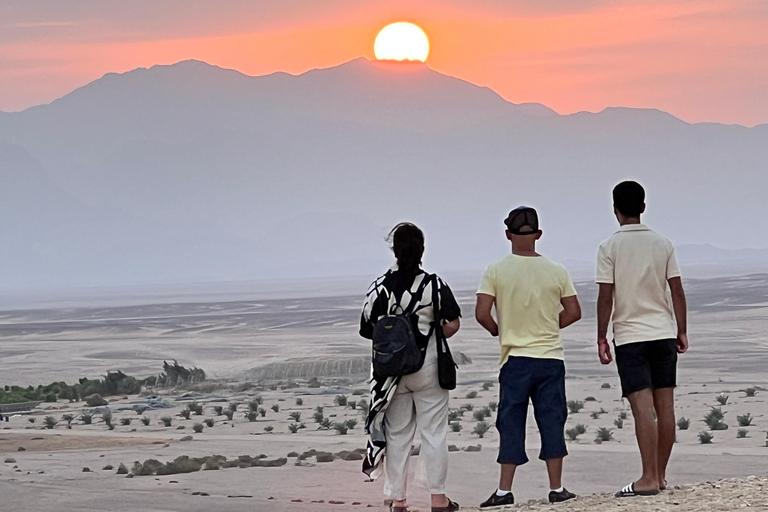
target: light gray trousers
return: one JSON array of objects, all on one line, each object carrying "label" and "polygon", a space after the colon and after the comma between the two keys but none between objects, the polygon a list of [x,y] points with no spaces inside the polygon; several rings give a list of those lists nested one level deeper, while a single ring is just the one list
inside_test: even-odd
[{"label": "light gray trousers", "polygon": [[447,445],[449,392],[441,388],[438,383],[436,354],[433,340],[431,340],[424,365],[419,371],[401,378],[394,396],[385,413],[384,421],[387,445],[385,460],[385,468],[386,480],[384,492],[395,500],[406,500],[407,477],[409,457],[417,426],[421,433],[421,455],[426,466],[426,478],[431,494],[444,494],[448,463],[448,449]]}]

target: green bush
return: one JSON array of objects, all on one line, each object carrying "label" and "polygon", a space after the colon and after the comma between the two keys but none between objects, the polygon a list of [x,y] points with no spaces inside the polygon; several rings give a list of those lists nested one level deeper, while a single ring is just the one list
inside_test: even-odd
[{"label": "green bush", "polygon": [[224,410],[223,413],[228,421],[232,421],[234,414],[235,411],[234,411],[230,409],[228,410]]},{"label": "green bush", "polygon": [[490,381],[486,381],[488,382],[483,383],[482,388],[483,391],[487,391],[492,387],[494,386],[494,382]]},{"label": "green bush", "polygon": [[582,424],[578,424],[574,427],[579,434],[585,434],[587,431],[587,426]]},{"label": "green bush", "polygon": [[131,423],[131,418],[129,417],[124,417],[126,418],[121,418],[121,425],[125,426],[129,426]]},{"label": "green bush", "polygon": [[565,434],[568,438],[568,439],[572,441],[576,440],[581,433],[575,428],[565,429]]},{"label": "green bush", "polygon": [[172,423],[172,418],[168,416],[165,416],[160,418],[160,422],[166,427],[170,427]]},{"label": "green bush", "polygon": [[193,402],[188,405],[189,410],[195,415],[203,415],[204,410],[204,406],[201,404],[196,403],[198,402]]},{"label": "green bush", "polygon": [[620,419],[625,420],[627,419],[628,415],[626,411],[621,411],[619,414]]},{"label": "green bush", "polygon": [[297,411],[294,411],[289,414],[289,418],[294,420],[295,422],[299,422],[301,417],[301,412]]},{"label": "green bush", "polygon": [[46,416],[43,421],[43,423],[46,429],[54,429],[58,422],[53,416]]},{"label": "green bush", "polygon": [[293,434],[297,433],[299,429],[300,430],[302,428],[300,424],[296,422],[292,422],[288,427],[289,431]]},{"label": "green bush", "polygon": [[477,397],[478,395],[477,391],[471,391],[466,395],[466,399],[473,399]]},{"label": "green bush", "polygon": [[65,414],[62,416],[62,420],[67,422],[68,429],[69,428],[71,428],[71,424],[75,417],[73,414]]},{"label": "green bush", "polygon": [[729,426],[723,422],[724,414],[720,408],[712,407],[709,413],[704,417],[703,421],[706,423],[710,430],[726,430]]},{"label": "green bush", "polygon": [[478,421],[472,433],[478,435],[479,438],[483,438],[486,432],[487,433],[490,428],[490,424],[485,421]]},{"label": "green bush", "polygon": [[752,418],[750,413],[748,413],[744,415],[737,415],[737,419],[738,423],[739,426],[744,427],[751,426],[752,422],[754,418],[753,417]]},{"label": "green bush", "polygon": [[750,387],[744,390],[746,397],[755,397],[758,390],[756,387]]},{"label": "green bush", "polygon": [[680,430],[688,430],[688,429],[690,425],[690,419],[688,419],[684,417],[680,417],[677,422],[677,425]]},{"label": "green bush", "polygon": [[194,423],[192,428],[195,433],[201,433],[203,430],[204,429],[203,424],[199,423]]},{"label": "green bush", "polygon": [[496,412],[498,407],[498,403],[494,401],[495,402],[490,402],[488,406],[491,411]]},{"label": "green bush", "polygon": [[569,400],[566,404],[568,409],[571,414],[573,414],[577,413],[584,408],[584,402],[575,400]]},{"label": "green bush", "polygon": [[716,401],[721,405],[723,405],[723,406],[727,404],[729,397],[730,396],[723,394],[721,394],[716,397]]},{"label": "green bush", "polygon": [[318,430],[328,430],[332,428],[332,423],[330,419],[331,418],[323,418],[322,420],[317,423],[319,423]]},{"label": "green bush", "polygon": [[221,406],[214,406],[214,411],[217,417],[223,414],[223,407]]},{"label": "green bush", "polygon": [[205,425],[210,428],[214,426],[214,419],[210,418],[208,418],[204,420]]},{"label": "green bush", "polygon": [[747,429],[738,429],[736,438],[746,438],[748,431]]},{"label": "green bush", "polygon": [[348,407],[353,410],[355,410],[357,406],[357,402],[353,400],[349,400],[348,403]]},{"label": "green bush", "polygon": [[711,444],[714,437],[714,435],[708,432],[704,431],[703,431],[698,434],[698,437],[701,444]]},{"label": "green bush", "polygon": [[149,426],[150,422],[150,418],[145,416],[143,416],[140,420],[144,426]]},{"label": "green bush", "polygon": [[181,410],[179,415],[183,417],[184,419],[189,420],[192,413],[192,410],[188,408]]},{"label": "green bush", "polygon": [[622,417],[620,417],[615,420],[614,421],[614,425],[615,425],[617,429],[623,429],[623,419],[620,418]]},{"label": "green bush", "polygon": [[474,409],[474,405],[470,404],[465,404],[461,406],[460,409],[467,411],[471,411]]},{"label": "green bush", "polygon": [[346,435],[348,431],[349,427],[344,423],[337,422],[332,425],[332,428],[340,435]]},{"label": "green bush", "polygon": [[239,405],[238,403],[234,402],[230,402],[228,405],[228,409],[233,412],[236,412]]},{"label": "green bush", "polygon": [[597,430],[597,434],[596,439],[600,442],[605,442],[609,441],[613,439],[613,435],[612,430],[604,427],[602,427]]},{"label": "green bush", "polygon": [[253,422],[257,421],[257,412],[251,410],[246,413],[245,414],[245,418],[247,418],[249,422]]},{"label": "green bush", "polygon": [[348,429],[350,430],[354,429],[358,422],[356,419],[348,419],[344,422]]},{"label": "green bush", "polygon": [[295,402],[296,404],[296,406],[303,406],[303,399],[301,398],[296,398]]},{"label": "green bush", "polygon": [[83,424],[88,425],[92,424],[92,422],[93,414],[91,413],[86,412],[82,412],[80,416],[81,420],[82,420]]},{"label": "green bush", "polygon": [[462,429],[462,425],[460,421],[453,421],[455,422],[450,422],[449,425],[452,431],[455,432],[460,432]]},{"label": "green bush", "polygon": [[276,413],[280,412],[279,411],[279,404],[275,404],[271,406],[271,410],[272,410]]},{"label": "green bush", "polygon": [[264,427],[264,431],[268,433],[272,432],[274,429],[274,427],[270,425]]},{"label": "green bush", "polygon": [[342,394],[343,395],[337,395],[334,400],[335,403],[340,406],[344,407],[347,405],[347,401],[348,397],[347,396]]}]

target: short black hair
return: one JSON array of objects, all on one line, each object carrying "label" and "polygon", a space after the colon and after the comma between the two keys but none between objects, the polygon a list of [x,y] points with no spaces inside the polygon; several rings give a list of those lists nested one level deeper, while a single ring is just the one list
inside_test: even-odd
[{"label": "short black hair", "polygon": [[642,213],[645,200],[645,190],[640,184],[634,181],[624,181],[616,186],[613,190],[613,197],[614,207],[623,215],[627,217],[639,217]]}]

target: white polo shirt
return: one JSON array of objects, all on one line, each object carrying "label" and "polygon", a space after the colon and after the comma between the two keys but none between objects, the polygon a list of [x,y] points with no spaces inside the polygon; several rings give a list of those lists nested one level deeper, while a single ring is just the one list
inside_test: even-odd
[{"label": "white polo shirt", "polygon": [[597,260],[596,283],[614,284],[614,304],[612,320],[615,344],[620,345],[637,342],[677,338],[677,329],[671,299],[667,284],[668,279],[680,276],[674,248],[670,240],[656,233],[642,224],[623,225],[617,232],[600,245]]}]

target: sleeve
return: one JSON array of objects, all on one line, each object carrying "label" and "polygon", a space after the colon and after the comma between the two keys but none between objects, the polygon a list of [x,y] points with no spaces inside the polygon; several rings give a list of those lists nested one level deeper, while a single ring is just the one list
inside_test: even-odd
[{"label": "sleeve", "polygon": [[666,274],[666,278],[667,280],[678,277],[681,277],[681,273],[676,259],[676,255],[674,247],[670,243],[671,248],[667,263]]},{"label": "sleeve", "polygon": [[438,289],[440,305],[440,318],[445,321],[449,322],[461,317],[461,309],[455,298],[453,293],[449,286],[438,277],[439,286]]},{"label": "sleeve", "polygon": [[477,291],[478,294],[486,294],[491,296],[496,297],[495,269],[492,265],[488,266],[483,275]]},{"label": "sleeve", "polygon": [[561,298],[576,296],[577,294],[576,290],[572,281],[572,279],[567,270],[563,266],[563,282],[561,294]]},{"label": "sleeve", "polygon": [[596,276],[596,283],[609,284],[614,284],[614,262],[605,243],[599,247],[597,259]]}]

